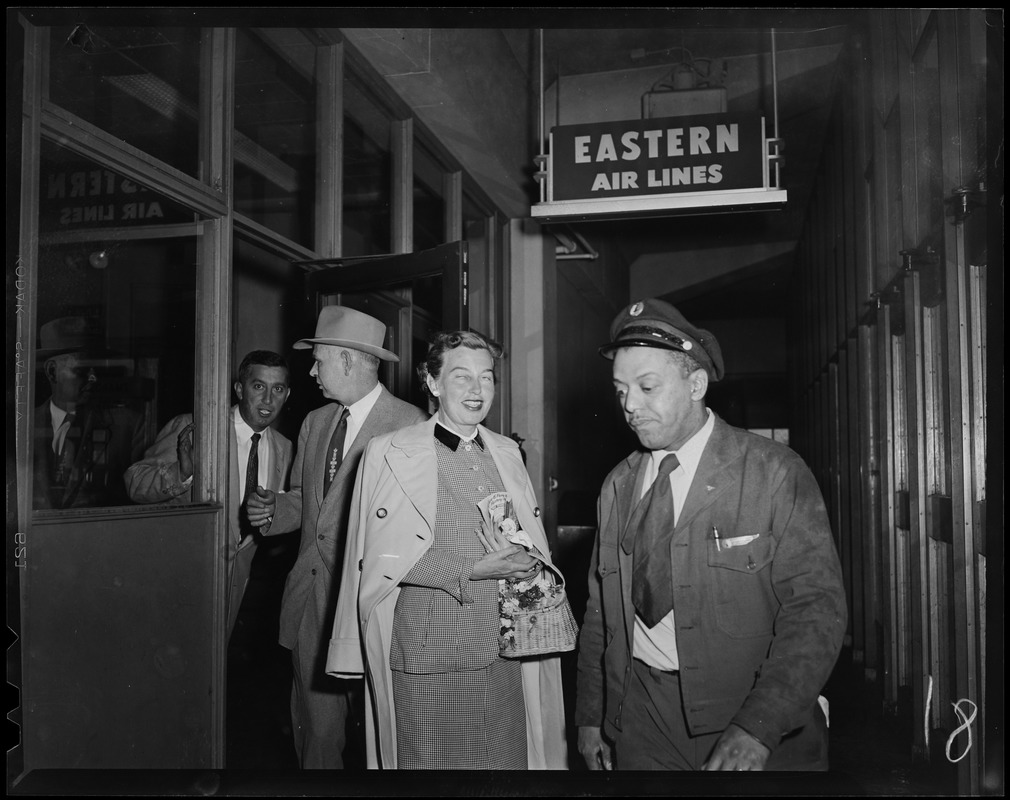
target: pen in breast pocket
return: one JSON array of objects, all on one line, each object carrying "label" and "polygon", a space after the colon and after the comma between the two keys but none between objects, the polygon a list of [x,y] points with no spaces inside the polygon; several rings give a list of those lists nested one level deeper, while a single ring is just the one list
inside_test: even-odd
[{"label": "pen in breast pocket", "polygon": [[714,538],[717,550],[721,552],[721,541],[719,533],[717,526],[713,525],[712,528],[713,538]]}]

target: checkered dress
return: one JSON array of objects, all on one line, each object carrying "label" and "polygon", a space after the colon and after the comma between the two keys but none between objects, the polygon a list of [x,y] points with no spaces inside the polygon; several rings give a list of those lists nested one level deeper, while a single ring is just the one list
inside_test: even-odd
[{"label": "checkered dress", "polygon": [[527,769],[525,710],[520,663],[498,657],[499,617],[497,580],[470,581],[459,576],[486,553],[474,531],[481,526],[477,501],[504,488],[491,454],[474,443],[461,443],[455,452],[436,438],[435,443],[439,477],[435,526],[432,547],[404,579],[394,613],[390,658],[396,714],[398,767],[402,769]]}]

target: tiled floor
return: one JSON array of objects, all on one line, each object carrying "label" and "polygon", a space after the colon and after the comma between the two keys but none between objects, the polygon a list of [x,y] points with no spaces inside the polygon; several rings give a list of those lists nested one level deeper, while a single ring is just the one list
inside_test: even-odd
[{"label": "tiled floor", "polygon": [[[298,535],[279,537],[259,549],[239,621],[229,648],[229,692],[227,730],[227,767],[231,770],[293,770],[297,767],[290,729],[290,653],[277,644],[277,620],[284,578],[294,558]],[[956,793],[955,772],[948,764],[934,766],[912,762],[909,725],[883,716],[880,703],[848,664],[845,653],[824,693],[831,702],[830,732],[832,770],[818,786],[817,793],[854,796],[949,795]],[[592,783],[586,791],[587,775],[572,741],[570,768],[581,775],[569,777],[578,794],[594,794]],[[363,769],[362,732],[352,732],[345,758],[349,768]],[[574,656],[564,658],[567,709],[573,705],[570,687],[574,687]]]}]

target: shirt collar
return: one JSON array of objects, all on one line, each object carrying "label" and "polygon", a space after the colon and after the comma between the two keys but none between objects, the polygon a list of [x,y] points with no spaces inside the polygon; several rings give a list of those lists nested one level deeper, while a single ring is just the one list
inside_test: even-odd
[{"label": "shirt collar", "polygon": [[464,439],[454,432],[450,430],[439,422],[435,422],[434,433],[435,438],[447,447],[455,452],[461,442],[475,442],[482,452],[485,448],[484,442],[480,436],[479,430],[475,432],[474,436],[469,439]]},{"label": "shirt collar", "polygon": [[52,426],[54,431],[58,430],[68,413],[67,411],[59,407],[50,399],[50,409]]},{"label": "shirt collar", "polygon": [[381,392],[382,388],[381,384],[377,383],[375,387],[367,394],[357,401],[346,407],[351,421],[359,428],[363,423],[374,406]]},{"label": "shirt collar", "polygon": [[[237,441],[241,444],[248,444],[251,440],[252,436],[255,432],[242,416],[238,405],[233,406],[233,420]],[[262,440],[269,439],[269,433],[271,429],[268,427],[260,432]]]},{"label": "shirt collar", "polygon": [[714,427],[714,418],[711,409],[706,409],[707,419],[704,425],[679,449],[675,451],[665,450],[652,451],[651,455],[656,469],[658,469],[660,463],[667,454],[674,453],[677,457],[680,465],[689,475],[693,475],[701,458],[703,452]]}]

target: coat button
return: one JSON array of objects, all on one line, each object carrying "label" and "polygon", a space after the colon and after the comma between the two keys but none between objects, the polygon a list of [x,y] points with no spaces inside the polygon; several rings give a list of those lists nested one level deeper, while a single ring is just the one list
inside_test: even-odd
[{"label": "coat button", "polygon": [[384,508],[379,508],[376,513],[377,517],[381,519],[386,517],[387,515],[387,510]]},{"label": "coat button", "polygon": [[540,511],[539,507],[536,507],[534,510],[534,515],[535,517],[539,517],[541,512]]},{"label": "coat button", "polygon": [[362,571],[363,567],[363,559],[360,559],[358,565],[359,572],[360,571]]}]

